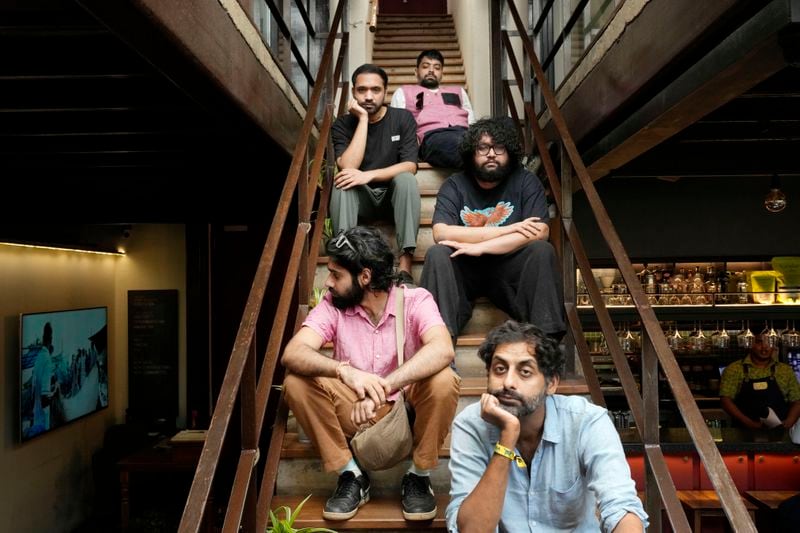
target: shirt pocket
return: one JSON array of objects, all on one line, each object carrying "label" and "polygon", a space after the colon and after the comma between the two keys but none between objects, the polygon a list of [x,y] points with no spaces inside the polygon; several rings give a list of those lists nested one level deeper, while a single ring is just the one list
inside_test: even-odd
[{"label": "shirt pocket", "polygon": [[543,511],[547,518],[547,522],[560,529],[575,529],[580,523],[585,513],[586,493],[582,479],[579,475],[574,482],[567,484],[565,489],[557,488],[552,486],[544,490],[534,491],[532,504]]}]

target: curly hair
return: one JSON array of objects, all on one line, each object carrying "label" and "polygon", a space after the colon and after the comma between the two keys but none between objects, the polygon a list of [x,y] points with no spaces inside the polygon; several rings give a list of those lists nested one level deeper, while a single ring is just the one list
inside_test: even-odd
[{"label": "curly hair", "polygon": [[[393,282],[397,281],[394,271],[394,257],[390,247],[383,237],[379,230],[371,227],[357,226],[341,232],[327,241],[326,248],[327,254],[331,260],[348,271],[355,278],[365,268],[370,269],[371,273],[370,290],[388,291]],[[348,242],[352,245],[352,249],[348,246]]]},{"label": "curly hair", "polygon": [[504,344],[523,342],[527,344],[530,352],[535,356],[539,370],[544,376],[547,382],[551,382],[554,377],[562,377],[565,357],[557,342],[546,334],[539,328],[532,324],[519,322],[512,320],[507,321],[491,330],[487,335],[485,339],[478,349],[478,355],[484,362],[488,370],[497,347]]},{"label": "curly hair", "polygon": [[373,64],[363,64],[356,69],[352,74],[351,79],[352,87],[356,87],[356,80],[359,75],[364,74],[376,74],[380,76],[383,81],[384,85],[384,89],[388,88],[388,76],[385,70],[378,66]]},{"label": "curly hair", "polygon": [[507,117],[499,117],[497,118],[483,118],[470,125],[461,142],[459,150],[464,166],[468,173],[474,170],[474,158],[476,149],[484,133],[491,137],[494,143],[506,145],[510,168],[515,169],[518,165],[522,158],[523,152],[516,130],[511,119]]}]

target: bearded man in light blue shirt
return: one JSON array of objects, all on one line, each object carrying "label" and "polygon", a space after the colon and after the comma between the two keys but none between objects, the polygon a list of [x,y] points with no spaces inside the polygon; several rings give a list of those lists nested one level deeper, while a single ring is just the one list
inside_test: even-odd
[{"label": "bearded man in light blue shirt", "polygon": [[488,393],[483,394],[480,402],[467,407],[455,419],[452,430],[450,467],[451,475],[451,501],[445,513],[450,533],[493,532],[590,531],[641,532],[647,525],[647,516],[638,497],[619,437],[605,410],[578,396],[555,395],[564,363],[564,356],[556,343],[535,326],[509,320],[489,333],[477,352],[488,369]]}]

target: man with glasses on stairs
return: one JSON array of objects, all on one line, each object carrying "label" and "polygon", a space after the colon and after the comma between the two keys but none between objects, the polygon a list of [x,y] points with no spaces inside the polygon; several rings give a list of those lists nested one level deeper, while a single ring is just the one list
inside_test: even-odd
[{"label": "man with glasses on stairs", "polygon": [[605,532],[642,532],[647,525],[647,516],[637,495],[620,439],[605,409],[592,404],[583,397],[556,395],[565,357],[558,344],[534,325],[508,321],[490,331],[477,351],[488,371],[487,392],[482,395],[480,401],[465,408],[454,420],[451,438],[451,500],[446,512],[448,531],[452,533],[542,531]]},{"label": "man with glasses on stairs", "polygon": [[411,111],[417,124],[417,139],[420,145],[419,154],[424,161],[435,167],[452,168],[461,168],[462,162],[457,150],[469,124],[475,121],[474,114],[467,94],[462,86],[441,86],[444,70],[444,57],[440,51],[433,49],[422,51],[417,58],[415,72],[419,85],[403,85],[394,92],[390,106]]},{"label": "man with glasses on stairs", "polygon": [[[401,484],[403,514],[407,520],[429,520],[435,517],[437,509],[429,475],[438,462],[438,455],[454,416],[459,394],[460,378],[448,367],[455,356],[452,343],[431,295],[425,289],[405,287],[404,292],[404,362],[398,367],[395,322],[395,299],[398,293],[391,250],[377,229],[356,227],[336,235],[327,243],[328,263],[327,294],[308,315],[300,330],[288,344],[282,357],[282,363],[291,373],[286,376],[284,388],[288,405],[320,454],[324,469],[339,473],[337,488],[324,507],[323,517],[329,520],[345,520],[353,517],[361,506],[369,500],[370,480],[353,458],[348,442],[362,425],[377,421],[390,411],[392,402],[403,389],[406,403],[414,408],[412,463]],[[333,358],[324,355],[319,351],[326,342],[334,342]]]},{"label": "man with glasses on stairs", "polygon": [[330,204],[330,215],[335,233],[356,226],[360,219],[392,218],[396,227],[397,243],[400,251],[399,268],[402,281],[407,284],[413,284],[411,272],[413,258],[420,221],[421,201],[415,174],[417,170],[417,144],[415,135],[416,125],[409,111],[386,107],[383,102],[389,78],[384,70],[372,64],[365,64],[357,68],[352,75],[352,98],[349,103],[348,114],[338,118],[332,126],[332,139],[339,171],[334,178]]},{"label": "man with glasses on stairs", "polygon": [[539,179],[520,164],[522,150],[512,123],[508,118],[481,119],[469,127],[459,148],[465,171],[450,176],[438,192],[433,219],[433,236],[436,243],[426,254],[420,285],[432,293],[450,333],[454,340],[471,317],[475,299],[484,295],[514,319],[535,323],[549,335],[560,341],[565,332],[563,293],[559,267],[553,247],[549,243],[548,211],[545,192]]}]

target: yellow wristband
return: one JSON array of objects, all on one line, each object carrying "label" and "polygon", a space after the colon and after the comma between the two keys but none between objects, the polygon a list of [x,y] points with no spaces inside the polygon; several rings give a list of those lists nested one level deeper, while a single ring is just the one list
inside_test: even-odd
[{"label": "yellow wristband", "polygon": [[510,449],[504,446],[497,442],[494,449],[494,453],[510,460],[516,462],[517,466],[521,468],[525,468],[526,464],[524,460],[521,456],[517,455]]}]

